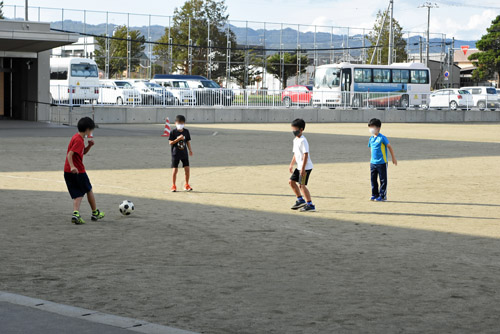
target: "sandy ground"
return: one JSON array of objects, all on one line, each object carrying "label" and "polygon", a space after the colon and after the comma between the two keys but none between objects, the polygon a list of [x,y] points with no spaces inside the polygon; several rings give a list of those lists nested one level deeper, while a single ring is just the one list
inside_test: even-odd
[{"label": "sandy ground", "polygon": [[[411,124],[385,124],[382,131],[391,141],[401,164],[389,167],[389,203],[370,203],[368,132],[365,124],[308,124],[306,130],[315,167],[310,180],[310,187],[318,212],[305,215],[288,209],[295,202],[287,183],[292,135],[288,124],[254,124],[190,125],[194,148],[192,193],[170,193],[169,149],[161,125],[103,126],[94,132],[96,144],[85,161],[101,209],[108,213],[104,222],[91,223],[87,203],[81,209],[90,222],[84,226],[70,225],[71,202],[62,177],[62,166],[72,128],[39,126],[5,121],[0,123],[0,290],[12,292],[205,333],[497,333],[500,325],[500,260],[500,124],[479,125]],[[130,218],[119,215],[118,204],[124,199],[131,199],[138,209]]]}]

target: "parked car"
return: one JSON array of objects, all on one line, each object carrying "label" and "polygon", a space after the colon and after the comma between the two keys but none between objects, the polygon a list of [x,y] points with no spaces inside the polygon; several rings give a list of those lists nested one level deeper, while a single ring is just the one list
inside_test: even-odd
[{"label": "parked car", "polygon": [[110,80],[100,80],[100,92],[98,102],[102,104],[116,104],[120,105],[127,104],[141,104],[142,100],[140,92],[136,89],[128,82],[124,81]]},{"label": "parked car", "polygon": [[155,83],[150,82],[145,80],[136,80],[131,84],[140,91],[143,104],[150,105],[175,105],[175,98],[173,94],[165,89],[161,86]]},{"label": "parked car", "polygon": [[235,95],[231,89],[221,88],[217,83],[202,76],[192,75],[155,75],[155,79],[175,78],[185,80],[189,86],[195,93],[196,105],[223,105],[227,106],[232,105]]},{"label": "parked car", "polygon": [[188,83],[186,80],[165,78],[155,79],[151,81],[162,86],[173,94],[175,98],[175,104],[180,105],[193,105],[196,103],[196,99],[194,91],[190,88]]},{"label": "parked car", "polygon": [[499,96],[496,89],[493,87],[479,86],[477,87],[462,87],[461,89],[469,91],[472,95],[474,105],[483,110],[487,108],[494,110],[500,106]]},{"label": "parked car", "polygon": [[282,101],[284,105],[288,108],[294,104],[297,105],[310,105],[312,102],[313,88],[312,86],[296,85],[294,86],[290,86],[285,89],[282,93]]},{"label": "parked car", "polygon": [[473,105],[473,101],[472,96],[467,90],[457,89],[443,89],[441,90],[433,91],[430,96],[428,108],[448,108],[452,110],[463,109],[461,110],[470,109]]}]

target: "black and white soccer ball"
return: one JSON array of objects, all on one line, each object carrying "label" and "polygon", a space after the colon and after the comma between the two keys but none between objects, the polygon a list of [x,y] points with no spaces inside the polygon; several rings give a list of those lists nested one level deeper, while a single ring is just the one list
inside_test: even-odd
[{"label": "black and white soccer ball", "polygon": [[124,215],[129,215],[133,213],[135,209],[134,203],[128,200],[124,200],[119,206],[120,213],[121,213]]}]

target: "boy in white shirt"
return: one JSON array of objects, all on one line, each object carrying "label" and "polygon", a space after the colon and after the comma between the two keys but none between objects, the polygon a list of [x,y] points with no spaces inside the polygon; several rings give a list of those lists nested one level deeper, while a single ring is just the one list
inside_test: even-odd
[{"label": "boy in white shirt", "polygon": [[[297,201],[290,209],[295,210],[300,209],[301,212],[315,212],[315,207],[312,202],[310,193],[307,187],[310,174],[313,168],[313,164],[310,158],[308,140],[302,135],[305,128],[305,121],[302,119],[296,119],[291,123],[292,131],[295,137],[293,141],[293,157],[289,166],[289,170],[292,174],[289,181],[290,186],[297,197]],[[297,164],[297,168],[294,169],[295,163]]]}]

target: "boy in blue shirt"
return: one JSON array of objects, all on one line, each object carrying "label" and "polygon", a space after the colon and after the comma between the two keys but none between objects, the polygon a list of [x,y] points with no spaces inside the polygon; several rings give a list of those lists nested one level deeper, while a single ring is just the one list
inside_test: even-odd
[{"label": "boy in blue shirt", "polygon": [[[372,201],[382,202],[387,200],[387,169],[388,165],[387,150],[389,150],[391,154],[393,164],[397,166],[397,162],[394,151],[387,138],[379,132],[382,124],[379,119],[373,118],[368,123],[369,130],[372,136],[369,140],[368,147],[371,148],[371,159],[370,163],[371,177],[372,195],[370,199]],[[379,189],[378,178],[380,178],[380,187]]]}]

